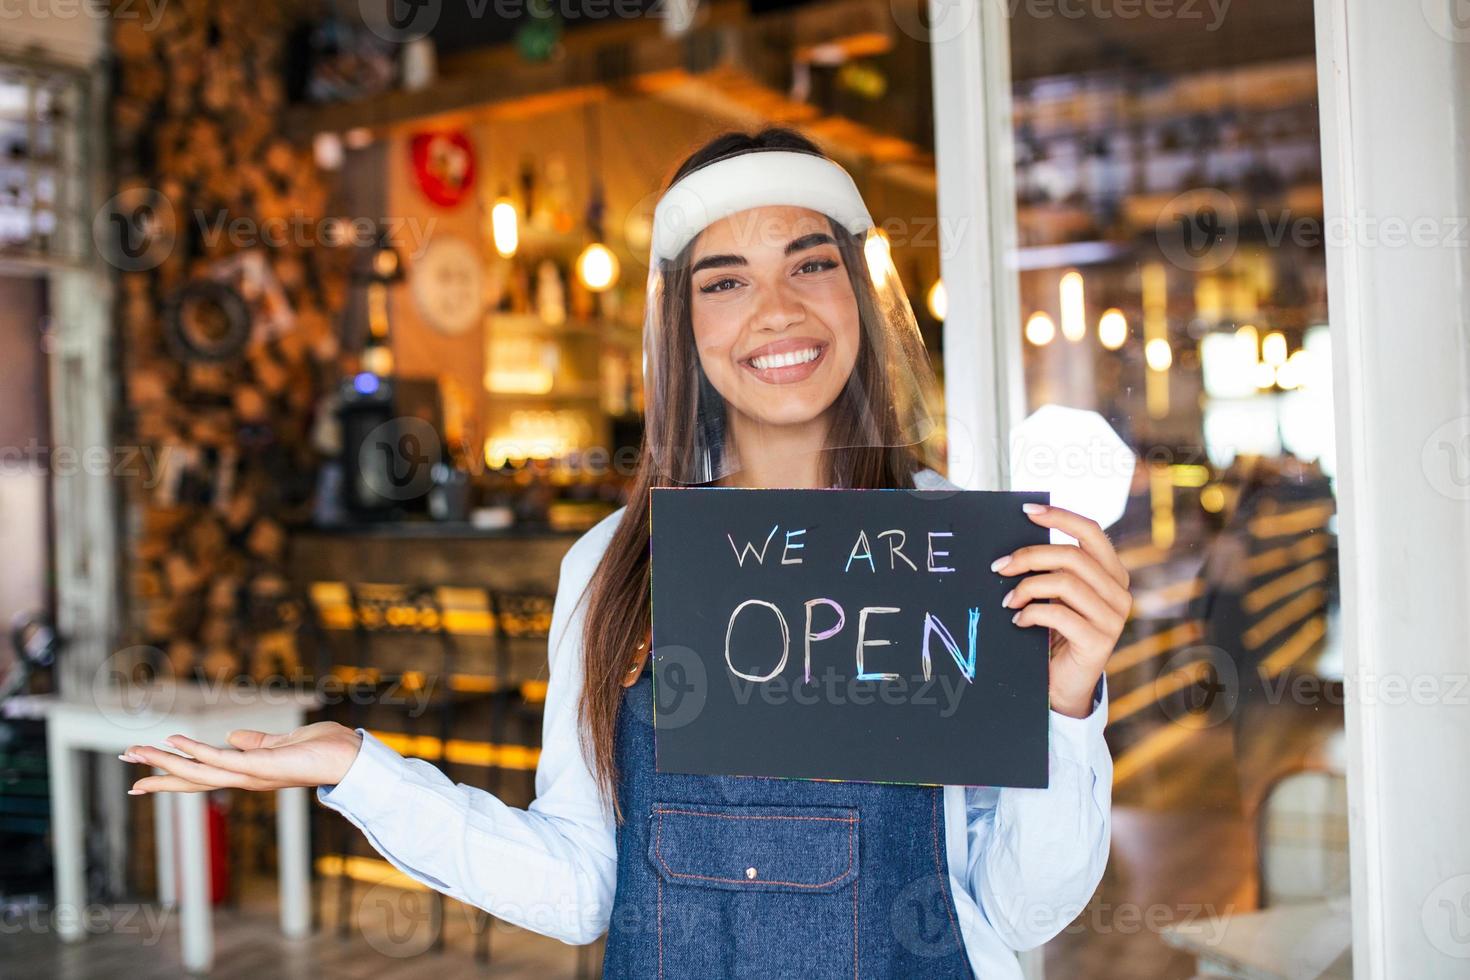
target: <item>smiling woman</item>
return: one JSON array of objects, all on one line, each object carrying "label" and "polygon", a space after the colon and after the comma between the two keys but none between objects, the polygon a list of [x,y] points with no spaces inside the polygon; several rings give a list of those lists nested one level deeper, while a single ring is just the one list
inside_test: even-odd
[{"label": "smiling woman", "polygon": [[[988,788],[660,773],[654,761],[652,680],[647,665],[650,619],[650,499],[656,487],[693,484],[778,488],[958,489],[925,465],[923,441],[936,427],[934,376],[906,295],[850,175],[797,133],[776,129],[723,135],[697,150],[677,170],[655,213],[645,325],[646,438],[627,503],[578,540],[564,557],[549,633],[545,719],[534,801],[524,810],[452,780],[427,762],[402,758],[370,734],[327,724],[284,734],[236,732],[226,750],[179,737],[169,743],[189,757],[137,745],[126,756],[165,770],[136,784],[139,791],[316,785],[321,802],[347,815],[401,872],[514,924],[580,944],[608,931],[604,976],[901,977],[940,980],[1020,978],[1014,950],[1034,946],[1059,931],[1097,886],[1108,849],[1111,760],[1101,731],[1108,712],[1103,668],[1128,611],[1127,574],[1098,525],[1058,508],[1024,509],[1031,523],[1071,533],[1081,546],[1024,546],[989,567],[995,575],[1032,573],[997,604],[1014,612],[1014,626],[1050,628],[1058,635],[1049,669],[1047,788]],[[951,558],[946,530],[929,535],[927,556],[916,531],[908,553],[882,533],[897,523],[884,519],[868,549],[850,554],[852,575],[932,574],[977,585],[982,571]],[[951,611],[939,641],[969,679],[975,643],[959,654],[969,603]],[[886,607],[853,600],[846,607],[850,633],[876,632]],[[811,941],[770,943],[799,921]],[[783,539],[782,559],[800,559],[802,534]],[[793,607],[814,643],[824,634]]]}]

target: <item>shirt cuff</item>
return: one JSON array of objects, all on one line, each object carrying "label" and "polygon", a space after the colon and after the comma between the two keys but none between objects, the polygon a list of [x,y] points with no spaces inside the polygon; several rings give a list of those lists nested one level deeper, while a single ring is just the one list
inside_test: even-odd
[{"label": "shirt cuff", "polygon": [[318,802],[333,809],[365,817],[392,804],[395,798],[394,789],[402,779],[405,759],[362,728],[355,731],[362,737],[362,743],[359,752],[341,781],[332,786],[320,786],[315,790]]},{"label": "shirt cuff", "polygon": [[1049,709],[1051,748],[1059,758],[1088,765],[1093,758],[1096,747],[1102,739],[1108,716],[1108,701],[1105,674],[1099,680],[1095,689],[1091,711],[1085,718],[1077,718]]}]

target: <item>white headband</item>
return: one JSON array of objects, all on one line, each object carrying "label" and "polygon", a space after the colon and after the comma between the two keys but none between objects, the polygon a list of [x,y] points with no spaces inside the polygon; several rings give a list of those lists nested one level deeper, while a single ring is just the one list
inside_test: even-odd
[{"label": "white headband", "polygon": [[759,150],[725,158],[700,168],[680,179],[663,195],[655,208],[651,252],[654,269],[658,261],[673,258],[701,231],[718,220],[752,208],[764,206],[799,206],[829,215],[854,234],[874,225],[852,178],[845,169],[830,159],[799,151]]}]

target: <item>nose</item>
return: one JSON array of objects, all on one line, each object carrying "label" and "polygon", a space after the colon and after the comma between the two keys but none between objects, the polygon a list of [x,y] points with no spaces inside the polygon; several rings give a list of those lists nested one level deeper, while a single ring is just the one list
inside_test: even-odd
[{"label": "nose", "polygon": [[758,330],[770,332],[781,332],[805,320],[806,312],[800,297],[783,280],[761,287],[759,301],[753,316],[753,327]]}]

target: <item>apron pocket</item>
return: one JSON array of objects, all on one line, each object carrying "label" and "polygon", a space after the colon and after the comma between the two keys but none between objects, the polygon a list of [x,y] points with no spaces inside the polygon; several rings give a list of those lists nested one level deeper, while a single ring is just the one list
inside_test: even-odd
[{"label": "apron pocket", "polygon": [[669,978],[712,976],[754,978],[798,976],[806,980],[857,976],[859,920],[860,815],[856,808],[815,806],[749,806],[655,803],[650,814],[649,859],[658,877],[657,904],[660,975]]}]

